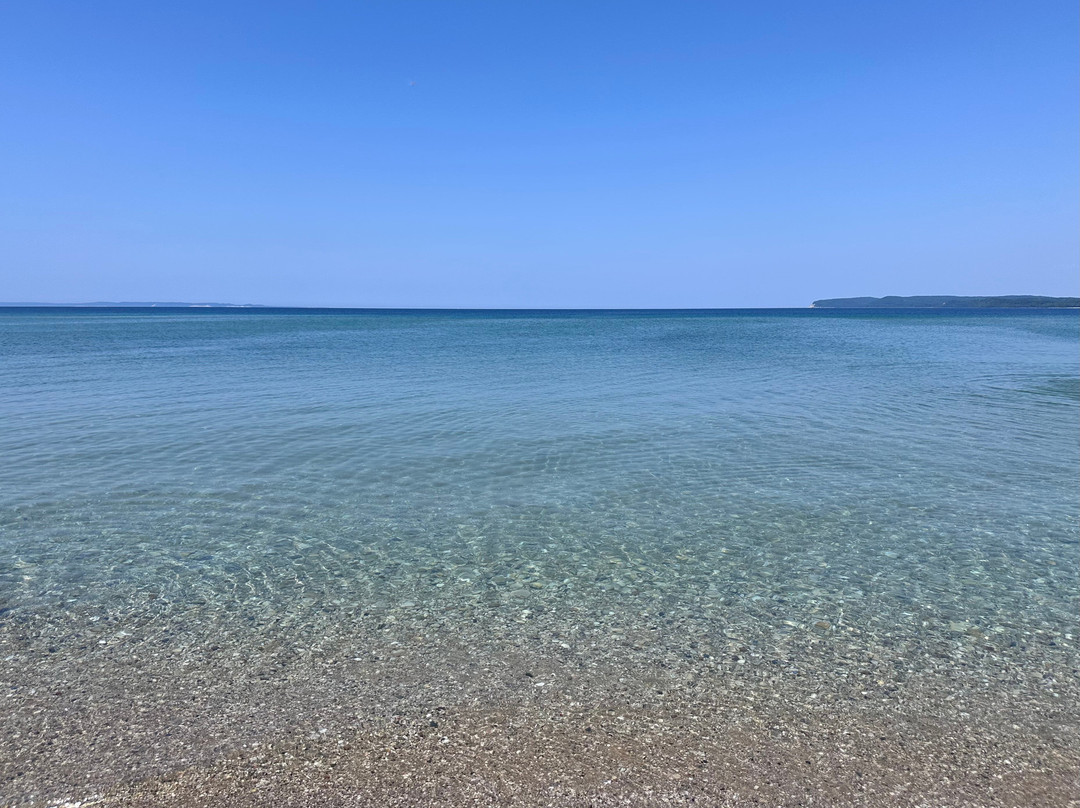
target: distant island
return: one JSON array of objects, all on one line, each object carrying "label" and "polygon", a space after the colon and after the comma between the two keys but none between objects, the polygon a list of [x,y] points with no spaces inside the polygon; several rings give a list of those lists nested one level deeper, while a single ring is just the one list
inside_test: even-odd
[{"label": "distant island", "polygon": [[265,308],[259,304],[204,303],[176,302],[100,302],[78,303],[47,303],[25,302],[12,302],[8,303],[0,303],[0,307],[130,307],[147,308],[151,307],[168,308]]},{"label": "distant island", "polygon": [[1021,295],[1009,296],[888,296],[880,298],[865,297],[842,298],[817,300],[812,303],[812,308],[1056,308],[1080,308],[1080,297],[1056,297]]}]

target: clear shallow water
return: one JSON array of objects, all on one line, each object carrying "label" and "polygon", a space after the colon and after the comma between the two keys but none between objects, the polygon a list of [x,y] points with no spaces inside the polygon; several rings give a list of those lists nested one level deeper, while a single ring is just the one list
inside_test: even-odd
[{"label": "clear shallow water", "polygon": [[[931,583],[946,587],[957,563],[1019,593],[1040,589],[1024,565],[1077,540],[1078,331],[1076,313],[844,314],[799,311],[645,314],[89,312],[7,311],[0,318],[0,518],[4,609],[43,610],[77,598],[91,605],[117,586],[204,588],[265,566],[271,575],[282,544],[312,543],[345,560],[373,542],[444,548],[453,560],[483,565],[476,541],[489,553],[552,542],[573,550],[614,542],[654,556],[688,543],[707,550],[735,529],[745,550],[783,543],[782,551],[799,554],[842,531],[849,536],[839,555],[890,551],[913,560],[874,571],[897,589]],[[314,559],[298,571],[319,588],[333,574]],[[1048,588],[1049,607],[1066,593]]]},{"label": "clear shallow water", "polygon": [[888,683],[967,671],[1008,673],[1022,697],[1037,698],[1049,671],[1067,664],[1076,632],[1080,386],[1076,312],[754,312],[588,313],[5,310],[0,314],[0,616],[11,667],[48,680],[50,663],[76,683],[75,665],[117,646],[133,658],[171,643],[186,666],[223,646],[236,669],[256,669],[295,626],[346,643],[374,618],[488,645],[496,657],[527,619],[539,620],[586,665],[609,652],[572,641],[595,628],[616,639],[669,614],[683,614],[694,628],[669,627],[672,648],[649,647],[652,660],[694,635],[713,666],[771,657],[796,671],[804,654],[843,632],[846,651],[893,661]]}]

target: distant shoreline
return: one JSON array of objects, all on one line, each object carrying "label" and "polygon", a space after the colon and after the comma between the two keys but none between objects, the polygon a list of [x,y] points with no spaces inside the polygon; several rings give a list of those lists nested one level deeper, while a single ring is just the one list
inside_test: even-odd
[{"label": "distant shoreline", "polygon": [[[738,307],[666,307],[644,308],[609,307],[486,307],[322,306],[215,303],[162,302],[93,302],[71,303],[0,302],[0,309],[156,309],[181,310],[204,309],[218,310],[303,311],[407,312],[535,312],[596,313],[639,312],[660,313],[671,312],[748,311],[805,311],[807,307],[785,306]],[[922,310],[963,309],[1080,309],[1080,298],[1032,296],[998,296],[976,297],[946,296],[890,296],[881,298],[864,297],[814,300],[809,309],[837,309],[856,310],[863,309]]]},{"label": "distant shoreline", "polygon": [[1080,298],[1072,297],[1056,297],[1021,295],[1011,296],[888,296],[880,298],[864,297],[828,299],[817,300],[812,303],[811,308],[1020,308],[1080,308]]}]

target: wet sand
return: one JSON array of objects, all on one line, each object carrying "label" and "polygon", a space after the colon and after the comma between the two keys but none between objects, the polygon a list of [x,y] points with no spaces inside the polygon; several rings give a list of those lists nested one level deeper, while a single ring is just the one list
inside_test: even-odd
[{"label": "wet sand", "polygon": [[892,720],[844,711],[815,715],[798,710],[740,710],[709,705],[686,705],[695,712],[661,712],[592,705],[587,712],[550,715],[531,709],[436,708],[430,715],[407,717],[327,739],[314,739],[242,750],[213,763],[105,790],[102,805],[627,805],[1068,805],[1077,802],[1076,755],[1061,742],[998,726],[1004,737],[989,735],[990,726],[958,727],[940,719],[895,716]]},{"label": "wet sand", "polygon": [[666,604],[630,592],[619,600],[571,601],[553,592],[511,590],[475,602],[472,612],[410,601],[354,616],[315,608],[301,621],[257,626],[241,612],[223,615],[212,625],[177,621],[163,634],[161,617],[122,629],[91,620],[55,646],[52,620],[8,620],[2,633],[6,703],[0,731],[0,802],[5,805],[201,806],[446,805],[741,805],[1064,806],[1080,804],[1080,717],[1075,647],[1062,635],[1019,632],[1020,642],[952,624],[872,632],[856,618],[835,624],[811,614],[804,621],[727,622],[679,593]]}]

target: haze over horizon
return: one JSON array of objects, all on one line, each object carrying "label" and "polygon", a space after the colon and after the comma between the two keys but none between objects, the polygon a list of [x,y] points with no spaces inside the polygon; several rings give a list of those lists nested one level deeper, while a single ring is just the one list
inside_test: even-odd
[{"label": "haze over horizon", "polygon": [[1000,2],[882,4],[774,2],[751,9],[738,4],[550,3],[534,7],[473,3],[319,4],[192,3],[173,8],[127,2],[25,4],[8,9],[0,38],[0,102],[7,113],[0,134],[0,293],[7,300],[41,302],[216,300],[269,305],[366,307],[595,308],[805,307],[818,298],[899,295],[1077,295],[1077,53],[1075,4],[1054,1],[1029,5]]}]

